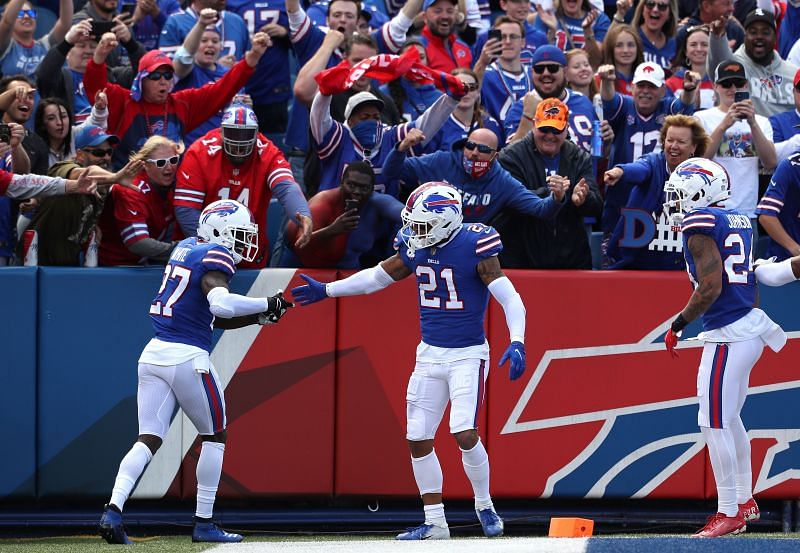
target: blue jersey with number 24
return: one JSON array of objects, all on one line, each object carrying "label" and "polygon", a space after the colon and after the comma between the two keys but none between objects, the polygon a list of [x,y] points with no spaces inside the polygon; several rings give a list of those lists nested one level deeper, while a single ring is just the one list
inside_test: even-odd
[{"label": "blue jersey with number 24", "polygon": [[165,268],[161,285],[149,311],[156,337],[162,341],[192,345],[204,349],[210,353],[212,344],[213,316],[209,308],[209,303],[201,285],[202,278],[209,271],[221,271],[229,280],[235,273],[235,264],[233,258],[227,249],[217,244],[200,242],[195,236],[182,241],[175,247]]},{"label": "blue jersey with number 24", "polygon": [[757,287],[753,266],[753,236],[750,218],[736,211],[710,207],[693,210],[686,215],[682,223],[683,247],[688,272],[694,286],[698,284],[695,262],[688,247],[688,241],[694,234],[705,234],[715,241],[723,263],[722,280],[722,290],[719,296],[711,306],[703,315],[703,330],[708,331],[725,326],[745,316],[755,305]]},{"label": "blue jersey with number 24", "polygon": [[488,289],[477,272],[477,266],[482,260],[499,254],[502,249],[501,237],[494,228],[478,223],[464,223],[444,244],[415,251],[413,257],[409,256],[403,233],[408,231],[400,230],[395,240],[395,246],[405,265],[415,274],[418,285],[422,341],[429,345],[445,348],[460,348],[478,345],[485,343],[484,321],[489,295]]}]

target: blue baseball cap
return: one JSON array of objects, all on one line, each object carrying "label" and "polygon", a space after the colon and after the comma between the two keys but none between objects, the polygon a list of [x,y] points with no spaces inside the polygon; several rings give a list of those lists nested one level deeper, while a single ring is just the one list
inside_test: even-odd
[{"label": "blue baseball cap", "polygon": [[95,147],[107,140],[113,145],[119,144],[120,141],[118,137],[112,134],[107,134],[103,128],[93,125],[85,125],[80,127],[75,136],[75,145],[76,149],[83,149],[89,147]]},{"label": "blue baseball cap", "polygon": [[562,66],[567,66],[567,60],[563,51],[552,45],[544,45],[536,48],[532,57],[531,65],[534,65],[545,62],[556,63]]},{"label": "blue baseball cap", "polygon": [[[433,5],[440,0],[424,0],[422,8],[422,11],[424,11],[431,7]],[[457,6],[457,1],[455,0],[449,0],[452,4]]]}]

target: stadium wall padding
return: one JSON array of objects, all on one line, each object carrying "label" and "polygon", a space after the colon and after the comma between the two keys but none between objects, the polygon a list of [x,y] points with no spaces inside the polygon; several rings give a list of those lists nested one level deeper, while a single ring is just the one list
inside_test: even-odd
[{"label": "stadium wall padding", "polygon": [[[663,334],[692,291],[685,274],[654,272],[508,271],[527,308],[527,371],[519,381],[508,381],[508,368],[496,365],[509,340],[502,307],[491,301],[486,324],[492,356],[484,403],[479,413],[479,431],[491,456],[493,495],[498,498],[711,498],[715,492],[709,462],[697,424],[696,377],[702,342],[685,339],[675,361],[664,351]],[[213,361],[226,387],[229,436],[219,495],[223,500],[268,497],[413,497],[417,495],[405,439],[405,395],[419,333],[416,283],[408,279],[373,295],[332,300],[292,310],[279,324],[215,333]],[[136,369],[139,353],[152,335],[147,309],[161,281],[162,269],[9,268],[0,270],[0,288],[6,316],[0,371],[5,388],[0,415],[14,453],[0,456],[0,499],[103,498],[109,495],[119,462],[136,438]],[[761,307],[789,333],[789,343],[779,354],[766,350],[753,371],[743,417],[751,439],[756,497],[791,499],[800,495],[800,378],[796,377],[800,348],[800,284],[774,289],[761,287]],[[134,498],[194,497],[196,484],[194,474],[201,443],[190,422],[178,411],[163,446],[141,479]],[[435,442],[445,475],[445,497],[465,499],[472,495],[456,442],[448,434],[449,410],[445,413]],[[231,283],[234,292],[264,295],[303,284],[298,272],[285,270],[240,271]],[[308,273],[326,282],[341,274],[322,270]],[[700,332],[699,321],[686,328],[684,339]]]}]

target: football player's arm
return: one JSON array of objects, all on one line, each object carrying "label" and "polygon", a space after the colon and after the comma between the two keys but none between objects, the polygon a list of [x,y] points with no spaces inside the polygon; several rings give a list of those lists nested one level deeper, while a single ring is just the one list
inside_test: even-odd
[{"label": "football player's arm", "polygon": [[676,333],[683,329],[686,325],[701,316],[718,298],[722,289],[722,262],[719,250],[713,238],[703,234],[694,234],[687,240],[687,246],[694,260],[697,282],[698,283],[687,304],[672,325],[672,331]]},{"label": "football player's arm", "polygon": [[758,282],[770,286],[781,286],[790,282],[800,279],[800,256],[796,256],[777,263],[767,260],[758,260],[754,271]]},{"label": "football player's arm", "polygon": [[526,356],[524,342],[526,315],[525,308],[519,295],[511,282],[502,272],[497,256],[495,255],[480,261],[477,266],[477,272],[489,291],[496,300],[503,307],[509,332],[509,345],[499,360],[498,367],[509,361],[509,378],[513,381],[521,377],[525,370],[526,364]]},{"label": "football player's arm", "polygon": [[510,333],[510,341],[524,343],[526,310],[520,296],[511,282],[502,270],[497,256],[492,256],[479,262],[477,266],[478,273],[483,283],[487,285],[488,290],[503,308],[506,318],[507,325]]},{"label": "football player's arm", "polygon": [[209,302],[209,309],[215,317],[214,327],[225,329],[233,329],[254,324],[265,324],[265,316],[272,316],[276,318],[273,322],[277,322],[293,304],[284,299],[280,291],[274,296],[266,298],[253,298],[229,292],[227,275],[220,271],[211,270],[206,273],[201,280],[201,287]]},{"label": "football player's arm", "polygon": [[318,302],[329,297],[341,297],[374,293],[410,275],[411,271],[405,265],[398,253],[373,267],[362,270],[344,279],[328,283],[320,282],[304,274],[299,275],[307,284],[292,289],[291,293],[294,299],[301,305],[306,305]]}]

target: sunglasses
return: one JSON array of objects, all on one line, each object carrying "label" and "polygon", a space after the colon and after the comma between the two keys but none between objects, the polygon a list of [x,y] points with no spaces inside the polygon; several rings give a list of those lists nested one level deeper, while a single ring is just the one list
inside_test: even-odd
[{"label": "sunglasses", "polygon": [[559,64],[538,64],[533,66],[533,72],[539,75],[543,74],[547,70],[551,74],[556,74],[563,67]]},{"label": "sunglasses", "polygon": [[146,162],[153,164],[158,168],[164,168],[168,163],[173,166],[178,164],[180,156],[176,155],[169,158],[153,159],[146,159]]},{"label": "sunglasses", "polygon": [[146,78],[153,81],[159,81],[162,77],[167,80],[172,80],[174,76],[174,71],[154,71],[147,74]]},{"label": "sunglasses", "polygon": [[17,17],[18,19],[22,19],[27,16],[28,17],[32,19],[36,19],[37,17],[37,11],[34,9],[23,9],[25,10],[20,10]]},{"label": "sunglasses", "polygon": [[747,85],[747,81],[744,79],[729,79],[717,83],[720,87],[727,89],[731,87],[742,88]]},{"label": "sunglasses", "polygon": [[562,133],[564,129],[559,130],[559,129],[552,127],[546,126],[544,127],[537,127],[538,131],[544,134],[547,134],[558,135]]},{"label": "sunglasses", "polygon": [[470,150],[476,150],[480,153],[485,154],[490,154],[495,152],[496,150],[487,145],[483,144],[478,144],[472,141],[466,141],[463,148]]},{"label": "sunglasses", "polygon": [[99,158],[104,157],[111,157],[113,153],[113,148],[103,149],[95,148],[97,149],[84,149],[84,151],[95,157]]},{"label": "sunglasses", "polygon": [[670,3],[661,3],[653,1],[645,1],[645,7],[650,10],[657,9],[665,12],[669,11],[670,7]]}]

